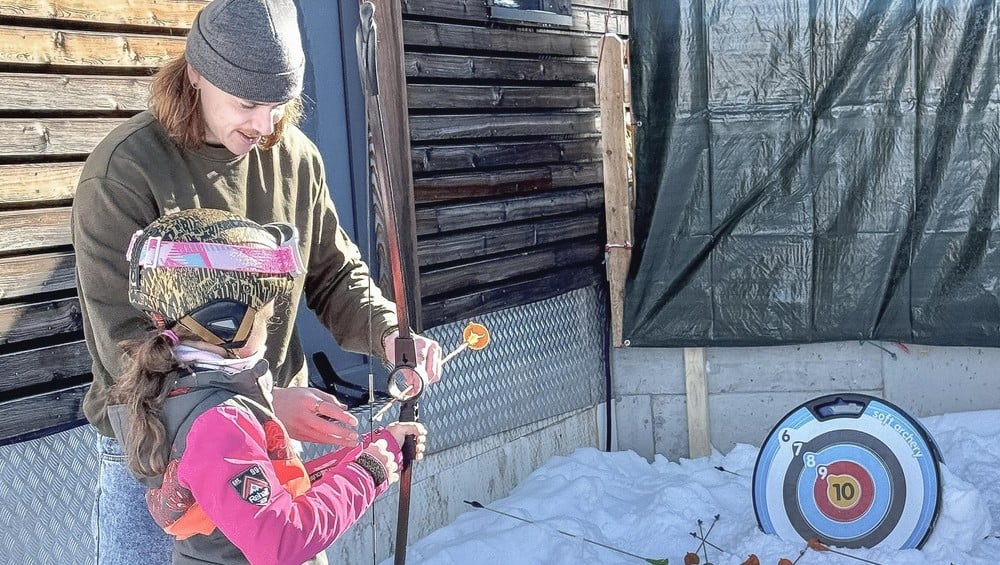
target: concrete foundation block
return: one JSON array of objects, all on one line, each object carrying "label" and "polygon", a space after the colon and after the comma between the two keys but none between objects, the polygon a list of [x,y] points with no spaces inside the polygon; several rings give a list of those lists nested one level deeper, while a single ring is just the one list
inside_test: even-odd
[{"label": "concrete foundation block", "polygon": [[887,357],[884,366],[886,399],[916,417],[966,411],[989,410],[1000,408],[1000,363],[1000,348],[938,347],[911,345],[907,354],[897,350],[896,360]]},{"label": "concrete foundation block", "polygon": [[687,403],[684,395],[656,395],[651,398],[651,407],[654,425],[652,432],[656,453],[661,454],[673,461],[689,457],[689,447],[687,413]]},{"label": "concrete foundation block", "polygon": [[860,344],[856,341],[795,346],[783,346],[748,348],[709,348],[706,357],[710,393],[776,391],[809,391],[819,393],[837,391],[882,388],[882,350],[871,344]]},{"label": "concrete foundation block", "polygon": [[631,396],[624,396],[617,400],[615,424],[617,428],[618,446],[620,450],[631,450],[651,461],[657,451],[654,442],[654,431],[656,426],[651,407],[651,397],[647,395],[635,395]]},{"label": "concrete foundation block", "polygon": [[618,348],[611,351],[613,388],[616,396],[651,394],[681,394],[685,392],[683,348]]}]

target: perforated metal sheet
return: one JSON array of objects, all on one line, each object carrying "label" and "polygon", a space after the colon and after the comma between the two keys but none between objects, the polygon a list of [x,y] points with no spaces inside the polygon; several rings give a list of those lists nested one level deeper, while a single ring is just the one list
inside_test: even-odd
[{"label": "perforated metal sheet", "polygon": [[[429,451],[438,451],[599,402],[604,398],[604,333],[607,297],[596,287],[577,291],[531,305],[486,315],[477,319],[490,329],[493,343],[482,352],[463,351],[446,365],[443,378],[421,398],[421,419],[430,428]],[[0,563],[93,565],[94,547],[89,524],[97,473],[96,434],[88,425],[37,440],[0,447]],[[440,341],[447,352],[460,343],[465,321],[429,329],[426,334]],[[323,451],[321,446],[308,446],[305,455],[312,458]]]}]

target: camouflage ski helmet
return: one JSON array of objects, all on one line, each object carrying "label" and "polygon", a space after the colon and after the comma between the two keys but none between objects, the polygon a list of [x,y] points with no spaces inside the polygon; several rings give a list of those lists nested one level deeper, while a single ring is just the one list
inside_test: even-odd
[{"label": "camouflage ski helmet", "polygon": [[260,225],[237,214],[215,209],[190,209],[164,216],[134,234],[126,255],[129,261],[129,299],[132,304],[150,314],[159,327],[167,327],[176,322],[208,342],[228,349],[243,347],[249,334],[256,312],[270,301],[291,291],[295,277],[304,272],[297,245],[297,231],[293,225],[281,223]]}]

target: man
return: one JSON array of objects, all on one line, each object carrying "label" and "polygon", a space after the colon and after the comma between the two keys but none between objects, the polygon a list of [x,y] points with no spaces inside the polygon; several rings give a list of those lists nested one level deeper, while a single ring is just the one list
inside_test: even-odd
[{"label": "man", "polygon": [[[294,4],[289,0],[214,0],[197,15],[187,39],[185,56],[165,66],[153,80],[150,108],[115,129],[95,148],[84,166],[74,203],[73,226],[79,292],[86,340],[93,360],[94,382],[84,402],[85,415],[100,433],[101,467],[95,511],[99,563],[169,563],[171,540],[153,523],[144,504],[143,487],[128,474],[107,418],[107,390],[122,369],[121,341],[140,337],[146,329],[142,314],[128,303],[125,251],[132,234],[166,213],[197,207],[226,209],[260,223],[289,222],[300,231],[299,249],[308,273],[296,283],[289,303],[277,313],[281,323],[270,332],[266,354],[279,387],[274,390],[274,411],[297,440],[352,446],[358,441],[357,421],[332,395],[308,387],[304,355],[294,328],[297,304],[301,296],[344,348],[392,360],[396,325],[395,308],[374,285],[358,250],[340,226],[325,180],[324,165],[315,145],[296,127],[305,62]],[[431,383],[440,377],[440,348],[436,342],[415,335],[419,369]]]}]

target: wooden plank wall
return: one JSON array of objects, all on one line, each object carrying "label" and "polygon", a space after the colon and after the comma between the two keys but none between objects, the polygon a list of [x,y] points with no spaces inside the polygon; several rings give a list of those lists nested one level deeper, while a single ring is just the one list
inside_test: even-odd
[{"label": "wooden plank wall", "polygon": [[70,237],[70,209],[80,168],[89,151],[113,126],[146,107],[150,77],[157,68],[183,51],[184,36],[195,14],[208,1],[120,0],[0,0],[0,442],[28,438],[40,430],[73,426],[82,419],[81,400],[90,380],[90,358],[82,339],[79,305],[75,295],[74,260]]},{"label": "wooden plank wall", "polygon": [[[402,3],[404,45],[423,326],[431,326],[541,299],[602,282],[603,196],[599,109],[595,94],[598,38],[607,31],[627,35],[626,0],[577,0],[573,6],[573,25],[567,29],[490,21],[483,0],[407,0]],[[150,77],[160,65],[182,52],[187,27],[207,0],[0,0],[0,444],[81,422],[81,400],[90,381],[90,360],[82,337],[69,226],[70,210],[80,169],[89,151],[111,128],[146,107]]]},{"label": "wooden plank wall", "polygon": [[403,0],[403,29],[423,325],[428,327],[550,297],[601,282],[603,278],[603,177],[600,142],[600,112],[595,90],[599,39],[605,32],[627,35],[627,0],[574,0],[571,27],[563,28],[489,20],[487,1],[478,0]]}]

